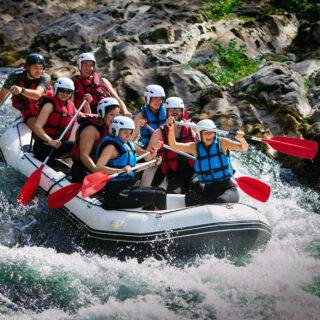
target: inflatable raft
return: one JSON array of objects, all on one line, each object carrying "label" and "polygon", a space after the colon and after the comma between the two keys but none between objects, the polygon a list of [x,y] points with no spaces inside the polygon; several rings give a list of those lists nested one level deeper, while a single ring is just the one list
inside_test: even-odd
[{"label": "inflatable raft", "polygon": [[[184,207],[184,195],[167,194],[167,210],[159,211],[148,211],[139,209],[104,210],[98,198],[93,198],[82,199],[80,194],[60,208],[66,217],[91,237],[104,241],[115,248],[124,247],[133,249],[149,247],[151,251],[164,247],[166,252],[205,253],[215,252],[223,255],[227,253],[235,254],[257,248],[267,243],[271,235],[271,229],[268,221],[256,208],[242,203],[207,205],[191,207]],[[17,119],[4,133],[0,139],[0,155],[3,161],[27,177],[31,175],[41,164],[30,151],[31,133],[28,127],[23,123],[21,119]],[[68,173],[64,168],[44,166],[39,187],[46,193],[51,193],[70,183]]]}]

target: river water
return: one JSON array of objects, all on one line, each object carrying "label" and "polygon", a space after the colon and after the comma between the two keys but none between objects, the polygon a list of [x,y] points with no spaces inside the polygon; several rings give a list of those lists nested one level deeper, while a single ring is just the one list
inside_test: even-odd
[{"label": "river water", "polygon": [[[88,250],[78,243],[78,232],[55,210],[48,210],[45,197],[40,195],[29,207],[21,207],[16,202],[16,197],[25,181],[24,176],[0,162],[0,319],[70,319],[74,320],[95,319],[255,319],[320,319],[320,214],[319,195],[310,189],[301,185],[292,172],[251,147],[247,154],[234,157],[234,164],[240,173],[258,178],[270,184],[272,188],[271,199],[264,205],[241,193],[241,202],[256,206],[269,220],[273,229],[271,240],[265,249],[251,252],[243,256],[219,259],[212,255],[200,256],[174,264],[167,260],[147,259],[141,262],[134,258],[124,261],[106,255],[98,250]],[[0,135],[17,115],[8,102],[0,110]],[[0,69],[0,76],[3,81],[8,70]]]}]

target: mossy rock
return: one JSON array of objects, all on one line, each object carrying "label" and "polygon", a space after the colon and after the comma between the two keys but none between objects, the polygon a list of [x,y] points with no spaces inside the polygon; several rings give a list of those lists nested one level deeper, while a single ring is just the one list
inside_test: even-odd
[{"label": "mossy rock", "polygon": [[300,133],[301,125],[299,122],[293,115],[284,113],[282,112],[278,112],[277,115],[278,122],[282,129],[285,133],[293,133],[297,135],[301,134]]},{"label": "mossy rock", "polygon": [[9,51],[6,50],[0,53],[0,65],[4,66],[5,67],[14,67],[18,66],[22,63],[24,62],[25,54],[24,52],[11,50]]}]

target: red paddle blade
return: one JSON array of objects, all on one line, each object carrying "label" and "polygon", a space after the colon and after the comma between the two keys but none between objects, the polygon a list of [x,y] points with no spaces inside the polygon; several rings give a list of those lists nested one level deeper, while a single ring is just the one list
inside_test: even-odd
[{"label": "red paddle blade", "polygon": [[235,179],[237,183],[241,190],[253,198],[257,200],[262,202],[266,202],[269,198],[271,191],[271,189],[269,185],[257,179],[251,177],[243,176]]},{"label": "red paddle blade", "polygon": [[263,142],[268,143],[271,147],[280,152],[301,158],[306,158],[312,160],[317,155],[318,149],[318,143],[315,141],[296,138],[283,136],[276,136],[270,139],[264,138],[262,140]]},{"label": "red paddle blade", "polygon": [[62,206],[68,202],[72,199],[81,191],[82,183],[72,183],[67,186],[59,189],[48,196],[48,207],[51,208],[58,208]]},{"label": "red paddle blade", "polygon": [[22,205],[27,205],[28,201],[32,199],[34,196],[39,185],[41,177],[41,174],[44,167],[43,163],[39,168],[34,171],[27,180],[17,198],[17,201]]},{"label": "red paddle blade", "polygon": [[103,189],[105,185],[111,178],[105,173],[99,172],[97,172],[86,176],[83,182],[82,187],[82,197],[85,198],[94,194],[99,191]]}]

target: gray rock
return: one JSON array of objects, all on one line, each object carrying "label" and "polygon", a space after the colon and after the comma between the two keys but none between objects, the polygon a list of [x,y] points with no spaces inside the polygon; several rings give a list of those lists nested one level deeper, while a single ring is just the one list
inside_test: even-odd
[{"label": "gray rock", "polygon": [[311,25],[310,32],[310,41],[311,41],[318,46],[320,46],[320,21],[318,21]]},{"label": "gray rock", "polygon": [[142,33],[139,37],[141,43],[146,44],[166,44],[173,43],[175,40],[175,33],[174,28],[170,25],[164,25],[164,24]]},{"label": "gray rock", "polygon": [[207,114],[208,117],[213,119],[219,126],[227,129],[232,128],[239,128],[242,126],[242,122],[240,114],[239,109],[235,106],[230,105],[227,99],[221,98],[213,98],[202,110],[202,112]]},{"label": "gray rock", "polygon": [[313,86],[320,86],[320,70],[318,70],[320,69],[316,70],[311,74],[310,79],[312,82]]},{"label": "gray rock", "polygon": [[244,126],[245,125],[254,125],[259,124],[259,125],[263,124],[263,120],[262,118],[254,106],[246,101],[240,101],[237,105],[240,112],[241,118]]},{"label": "gray rock", "polygon": [[145,86],[152,83],[161,85],[165,88],[166,96],[180,96],[188,107],[199,108],[198,103],[199,97],[202,91],[209,86],[213,85],[210,79],[199,71],[192,69],[185,69],[176,65],[171,66],[166,66],[143,70],[133,69],[130,73],[125,75],[123,80],[125,91],[130,93],[125,97],[128,98],[130,103],[134,104],[137,103],[131,99],[141,97]]},{"label": "gray rock", "polygon": [[314,105],[313,111],[311,115],[309,117],[310,122],[313,123],[320,122],[320,104],[319,104],[315,106]]},{"label": "gray rock", "polygon": [[270,16],[263,16],[252,22],[243,22],[231,30],[236,37],[239,38],[240,42],[246,45],[246,53],[251,57],[256,57],[264,53],[273,52],[282,53],[285,48],[291,44],[298,30],[298,22],[295,15],[288,15],[284,16],[276,15]]},{"label": "gray rock", "polygon": [[314,137],[318,137],[318,140],[320,140],[320,122],[316,122],[314,123],[310,126],[308,127],[307,131],[307,135],[314,136]]},{"label": "gray rock", "polygon": [[200,95],[199,100],[200,107],[203,107],[211,101],[212,99],[217,98],[223,98],[223,94],[222,91],[219,86],[213,83],[210,85],[203,89]]},{"label": "gray rock", "polygon": [[268,105],[271,111],[285,111],[290,113],[299,118],[305,117],[309,115],[311,111],[311,107],[306,96],[304,84],[304,78],[296,72],[291,70],[286,66],[279,63],[277,63],[263,68],[252,75],[242,80],[235,84],[235,91],[244,91],[248,94],[252,93],[256,98],[257,96]]},{"label": "gray rock", "polygon": [[297,72],[301,75],[305,77],[308,77],[315,72],[319,70],[320,70],[320,60],[316,59],[311,59],[309,60],[305,60],[298,63],[292,63],[288,66],[294,71]]},{"label": "gray rock", "polygon": [[191,62],[196,65],[199,65],[204,64],[210,61],[213,62],[213,63],[218,61],[216,54],[213,49],[213,47],[211,43],[205,42],[207,43],[202,44],[199,48],[195,50],[191,58]]},{"label": "gray rock", "polygon": [[302,56],[307,56],[308,52],[312,50],[320,49],[320,21],[313,23],[309,23],[307,22],[303,24],[299,27],[298,33],[295,39],[294,44],[296,47],[300,49]]},{"label": "gray rock", "polygon": [[311,110],[311,108],[306,97],[304,97],[294,92],[290,92],[286,94],[281,96],[281,101],[280,99],[279,106],[281,107],[281,111],[285,111],[285,112],[293,114],[296,117],[301,119],[301,117],[306,117],[310,114]]}]

